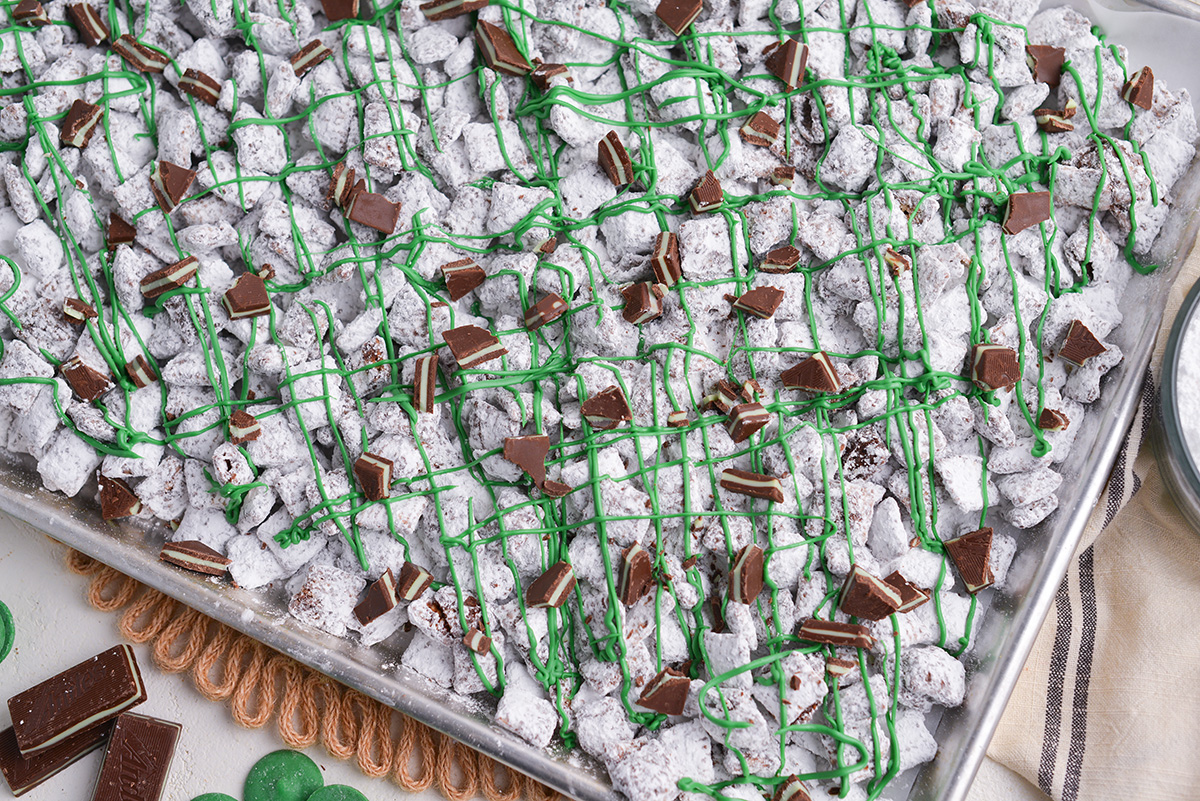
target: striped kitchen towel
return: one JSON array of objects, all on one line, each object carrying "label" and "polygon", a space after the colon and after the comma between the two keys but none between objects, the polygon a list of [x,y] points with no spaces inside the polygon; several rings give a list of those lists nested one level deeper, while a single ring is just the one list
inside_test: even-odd
[{"label": "striped kitchen towel", "polygon": [[1192,252],[1172,292],[1155,356],[1147,373],[1138,409],[1105,491],[1096,507],[988,751],[990,757],[1017,771],[1057,801],[1087,801],[1176,801],[1200,798],[1200,535],[1187,526],[1160,479],[1149,439],[1157,401],[1156,387],[1167,331],[1187,290],[1200,274],[1200,250]]}]

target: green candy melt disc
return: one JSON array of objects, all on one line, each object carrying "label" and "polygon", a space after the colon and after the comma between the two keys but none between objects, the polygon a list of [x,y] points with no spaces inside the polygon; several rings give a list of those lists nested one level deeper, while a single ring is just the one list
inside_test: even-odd
[{"label": "green candy melt disc", "polygon": [[244,786],[244,801],[307,801],[324,786],[324,779],[318,766],[305,754],[290,750],[280,750],[263,757],[251,769]]},{"label": "green candy melt disc", "polygon": [[232,797],[224,793],[214,792],[212,793],[207,793],[196,797],[191,801],[238,801]]},{"label": "green candy melt disc", "polygon": [[315,792],[309,799],[309,801],[369,801],[362,793],[355,789],[346,785],[329,785]]}]

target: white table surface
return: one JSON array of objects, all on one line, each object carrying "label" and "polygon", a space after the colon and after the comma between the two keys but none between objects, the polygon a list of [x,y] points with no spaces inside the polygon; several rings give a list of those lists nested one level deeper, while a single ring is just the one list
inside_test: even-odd
[{"label": "white table surface", "polygon": [[[93,610],[84,597],[87,580],[69,573],[64,566],[65,548],[20,522],[0,513],[0,598],[12,611],[17,628],[14,652],[0,665],[0,701],[120,641],[116,615]],[[208,701],[195,690],[186,675],[165,675],[155,668],[146,646],[136,646],[150,698],[137,711],[183,723],[184,728],[163,801],[186,801],[205,792],[222,792],[239,799],[246,772],[260,757],[283,746],[271,722],[262,730],[244,730],[232,722],[227,705]],[[327,784],[350,784],[373,801],[391,798],[433,801],[442,797],[435,789],[411,795],[387,780],[370,779],[359,773],[353,763],[332,759],[318,746],[307,751],[323,770]],[[1013,772],[989,760],[982,767],[969,801],[1045,801],[1046,797]],[[28,801],[85,800],[89,796],[101,759],[98,751],[27,795]],[[10,725],[6,705],[0,704],[0,728]],[[11,797],[6,785],[0,782],[0,799]]]}]

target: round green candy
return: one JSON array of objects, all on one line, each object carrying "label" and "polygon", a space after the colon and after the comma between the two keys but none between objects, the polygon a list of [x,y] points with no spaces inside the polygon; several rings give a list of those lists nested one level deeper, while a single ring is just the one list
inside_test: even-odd
[{"label": "round green candy", "polygon": [[346,785],[330,785],[322,788],[309,797],[308,801],[369,801],[362,793],[355,789]]},{"label": "round green candy", "polygon": [[244,801],[306,801],[324,786],[324,779],[318,766],[305,754],[290,750],[280,750],[263,757],[251,769],[244,786]]},{"label": "round green candy", "polygon": [[214,792],[212,793],[207,793],[196,797],[191,801],[237,801],[232,797],[222,793]]}]

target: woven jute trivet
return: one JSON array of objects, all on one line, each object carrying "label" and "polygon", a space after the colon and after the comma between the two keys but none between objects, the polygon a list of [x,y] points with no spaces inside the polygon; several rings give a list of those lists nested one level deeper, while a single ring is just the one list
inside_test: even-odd
[{"label": "woven jute trivet", "polygon": [[361,772],[373,778],[388,777],[406,791],[418,792],[436,786],[449,801],[462,801],[480,796],[489,801],[553,801],[562,795],[380,703],[325,676],[73,549],[67,556],[68,569],[90,579],[86,597],[92,607],[105,612],[120,612],[119,631],[131,643],[149,645],[155,665],[165,673],[187,673],[198,692],[212,701],[229,702],[233,721],[246,728],[263,728],[274,718],[279,735],[286,745],[299,750],[320,742],[331,756],[341,760],[355,759]]}]

